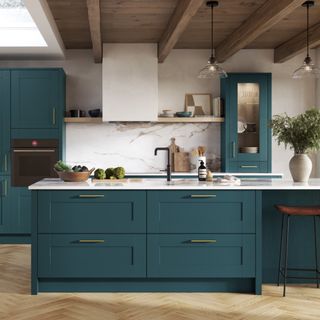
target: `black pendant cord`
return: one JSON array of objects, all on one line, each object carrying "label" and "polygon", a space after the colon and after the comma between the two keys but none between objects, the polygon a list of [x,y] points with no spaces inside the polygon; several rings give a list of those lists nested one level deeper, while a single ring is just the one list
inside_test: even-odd
[{"label": "black pendant cord", "polygon": [[214,56],[213,51],[214,41],[213,26],[213,5],[211,5],[211,58],[215,57]]},{"label": "black pendant cord", "polygon": [[306,36],[307,40],[307,55],[308,59],[310,57],[309,52],[309,7],[310,7],[308,3],[307,8],[307,38]]}]

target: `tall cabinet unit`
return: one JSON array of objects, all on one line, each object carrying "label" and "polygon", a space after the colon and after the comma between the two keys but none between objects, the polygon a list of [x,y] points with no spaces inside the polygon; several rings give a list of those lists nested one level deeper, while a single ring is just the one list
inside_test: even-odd
[{"label": "tall cabinet unit", "polygon": [[228,172],[255,173],[266,173],[271,172],[271,131],[269,124],[271,117],[271,73],[228,73],[228,78],[221,80],[221,96],[224,101],[225,107],[225,121],[221,128],[221,141],[222,171]]},{"label": "tall cabinet unit", "polygon": [[11,166],[11,139],[59,139],[59,157],[63,159],[64,137],[64,121],[63,123],[65,104],[65,74],[63,70],[59,68],[45,69],[29,69],[0,69],[0,97],[1,101],[0,108],[0,190],[1,194],[0,199],[0,243],[17,243],[30,242],[31,224],[31,192],[25,187],[13,187],[11,184],[13,172]]}]

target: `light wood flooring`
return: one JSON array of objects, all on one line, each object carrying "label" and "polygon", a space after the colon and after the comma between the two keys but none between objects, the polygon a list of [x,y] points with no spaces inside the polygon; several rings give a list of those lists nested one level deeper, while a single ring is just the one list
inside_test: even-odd
[{"label": "light wood flooring", "polygon": [[224,320],[266,320],[273,319],[320,320],[320,289],[288,286],[287,297],[282,298],[282,288],[271,285],[264,285],[262,296],[247,294],[213,293],[84,293],[77,294],[63,293],[41,293],[37,296],[30,296],[30,246],[24,245],[0,245],[0,320],[26,320],[30,319],[49,320],[60,320],[64,319],[73,320],[124,320],[128,319],[141,320]]}]

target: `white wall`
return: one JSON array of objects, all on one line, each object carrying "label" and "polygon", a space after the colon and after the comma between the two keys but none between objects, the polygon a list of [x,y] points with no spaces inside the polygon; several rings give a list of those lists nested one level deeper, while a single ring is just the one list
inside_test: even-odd
[{"label": "white wall", "polygon": [[[187,125],[181,127],[162,130],[158,126],[145,128],[143,123],[138,131],[136,127],[126,127],[121,123],[115,128],[111,128],[109,124],[88,126],[67,125],[67,160],[74,161],[90,156],[90,162],[99,165],[117,165],[118,158],[120,163],[127,162],[133,157],[144,159],[148,159],[149,164],[143,164],[144,160],[140,160],[139,170],[155,170],[151,148],[169,140],[172,134],[176,135],[178,144],[182,142],[186,150],[201,142],[213,144],[212,153],[216,153],[220,139],[218,125],[214,124],[212,129],[206,127]],[[316,89],[316,81],[299,81],[290,79],[292,72],[303,62],[304,54],[298,56],[283,64],[273,64],[273,50],[242,50],[227,61],[223,66],[227,72],[273,72],[272,90],[273,114],[285,112],[292,115],[302,112],[306,109],[319,103],[320,88]],[[205,64],[209,55],[208,50],[173,50],[164,63],[159,65],[159,109],[170,106],[177,110],[183,108],[185,93],[210,91],[215,95],[219,94],[219,81],[197,79],[198,72]],[[0,61],[0,67],[31,67],[62,66],[67,74],[67,107],[78,107],[86,109],[102,106],[102,80],[101,65],[93,63],[91,50],[69,50],[65,61]],[[273,172],[283,172],[289,178],[288,163],[293,151],[287,150],[273,142]],[[125,130],[128,136],[137,137],[139,144],[130,144],[134,139],[122,139]],[[121,157],[113,156],[108,158],[113,149],[121,150]],[[196,129],[196,139],[192,139],[192,144],[188,144],[188,137],[193,134]],[[163,162],[157,163],[156,167],[164,167],[164,158]],[[106,134],[113,134],[106,144]],[[91,146],[93,137],[95,141],[95,151]],[[319,49],[317,53],[318,62],[320,63]],[[145,144],[147,148],[141,148]]]}]

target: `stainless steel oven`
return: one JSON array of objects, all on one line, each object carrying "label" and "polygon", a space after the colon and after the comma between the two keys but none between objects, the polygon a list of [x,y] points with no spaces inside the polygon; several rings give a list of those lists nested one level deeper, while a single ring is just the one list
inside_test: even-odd
[{"label": "stainless steel oven", "polygon": [[59,141],[56,139],[50,139],[46,140],[40,139],[16,139],[12,141],[12,186],[27,186],[44,178],[53,177],[57,177],[53,169],[54,164],[58,161],[59,153]]}]

